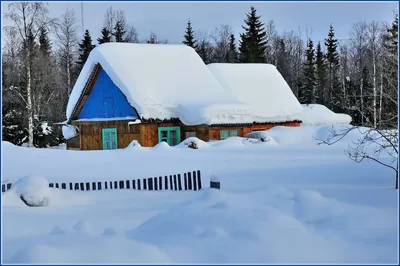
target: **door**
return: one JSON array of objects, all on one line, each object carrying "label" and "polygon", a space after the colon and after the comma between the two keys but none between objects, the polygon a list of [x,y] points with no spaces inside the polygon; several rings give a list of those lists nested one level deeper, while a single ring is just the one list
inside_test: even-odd
[{"label": "door", "polygon": [[159,127],[158,129],[158,133],[159,143],[164,141],[165,142],[169,144],[170,146],[174,146],[180,143],[181,139],[180,138],[181,134],[180,131],[180,127]]},{"label": "door", "polygon": [[102,134],[103,150],[119,149],[118,148],[118,143],[117,132],[116,128],[106,128],[102,130]]}]

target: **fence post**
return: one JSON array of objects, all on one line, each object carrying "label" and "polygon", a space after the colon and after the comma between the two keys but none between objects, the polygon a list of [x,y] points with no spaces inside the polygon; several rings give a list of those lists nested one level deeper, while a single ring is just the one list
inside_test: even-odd
[{"label": "fence post", "polygon": [[210,179],[210,188],[219,189],[220,189],[220,181],[217,176],[213,175],[212,175]]}]

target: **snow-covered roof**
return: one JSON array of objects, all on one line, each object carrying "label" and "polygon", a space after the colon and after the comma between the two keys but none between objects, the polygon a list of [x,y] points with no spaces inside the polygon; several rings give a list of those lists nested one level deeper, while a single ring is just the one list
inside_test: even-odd
[{"label": "snow-covered roof", "polygon": [[253,122],[253,111],[251,107],[238,101],[235,97],[226,92],[219,82],[215,79],[194,49],[185,45],[161,44],[104,43],[92,50],[87,61],[84,66],[72,91],[67,108],[67,119],[69,120],[80,97],[87,81],[96,65],[100,65],[126,97],[129,102],[136,110],[141,118],[150,119],[163,119],[178,118],[186,125],[207,124],[248,123]]},{"label": "snow-covered roof", "polygon": [[268,64],[262,64],[242,63],[238,64],[224,63],[215,63],[207,65],[209,69],[225,89],[239,100],[251,106],[255,111],[254,122],[278,122],[289,121],[298,119],[297,115],[301,113],[303,109],[301,105],[282,76],[274,65]]},{"label": "snow-covered roof", "polygon": [[335,113],[323,105],[317,104],[303,104],[303,111],[299,116],[303,123],[304,124],[312,125],[345,124],[350,124],[352,120],[351,116],[347,115],[348,114]]}]

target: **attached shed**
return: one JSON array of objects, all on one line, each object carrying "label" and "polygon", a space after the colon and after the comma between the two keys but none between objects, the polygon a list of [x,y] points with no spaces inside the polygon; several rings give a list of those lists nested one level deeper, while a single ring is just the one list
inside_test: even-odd
[{"label": "attached shed", "polygon": [[234,64],[230,63],[214,63],[207,65],[209,70],[220,83],[224,87],[225,91],[244,103],[252,107],[254,111],[253,116],[253,124],[250,131],[261,130],[266,130],[275,126],[299,126],[301,122],[300,117],[303,108],[295,96],[287,83],[274,65],[269,64],[241,63]]},{"label": "attached shed", "polygon": [[183,45],[157,44],[106,43],[98,46],[90,54],[71,93],[66,112],[67,118],[63,131],[67,141],[67,149],[92,150],[126,148],[132,140],[137,140],[143,146],[153,146],[162,141],[166,142],[171,146],[179,143],[185,138],[195,136],[203,140],[221,139],[231,136],[244,136],[252,125],[254,111],[252,107],[237,100],[235,96],[227,92],[211,73],[193,48]]}]

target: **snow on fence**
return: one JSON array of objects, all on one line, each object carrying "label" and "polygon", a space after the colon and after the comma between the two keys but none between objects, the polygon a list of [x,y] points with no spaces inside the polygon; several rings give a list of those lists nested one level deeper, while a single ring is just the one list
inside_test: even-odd
[{"label": "snow on fence", "polygon": [[[202,190],[201,173],[198,169],[197,171],[188,172],[183,174],[183,179],[181,174],[168,175],[164,176],[128,180],[112,181],[86,182],[69,182],[49,183],[49,187],[70,190],[79,190],[83,191],[98,190],[125,189],[142,190],[176,190],[195,190]],[[12,188],[12,183],[2,184],[2,192],[5,192]]]}]

